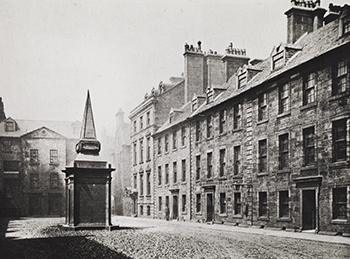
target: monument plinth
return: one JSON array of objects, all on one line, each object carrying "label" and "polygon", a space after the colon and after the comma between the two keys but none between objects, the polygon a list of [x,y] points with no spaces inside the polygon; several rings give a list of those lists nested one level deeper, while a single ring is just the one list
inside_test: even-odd
[{"label": "monument plinth", "polygon": [[112,229],[111,218],[111,173],[114,169],[98,155],[101,148],[100,142],[96,139],[96,132],[94,123],[90,96],[88,91],[85,107],[81,132],[80,139],[76,146],[77,157],[74,161],[73,165],[65,168],[66,179],[66,221],[64,227],[71,229],[99,229],[103,228]]}]

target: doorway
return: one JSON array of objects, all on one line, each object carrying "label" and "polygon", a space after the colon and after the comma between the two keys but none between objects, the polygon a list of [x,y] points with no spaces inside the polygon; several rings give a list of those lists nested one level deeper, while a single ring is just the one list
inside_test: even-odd
[{"label": "doorway", "polygon": [[51,193],[49,195],[49,215],[54,216],[60,216],[61,214],[61,194]]},{"label": "doorway", "polygon": [[305,230],[311,230],[316,229],[316,191],[314,190],[303,190],[302,193],[302,229]]},{"label": "doorway", "polygon": [[214,204],[213,203],[213,194],[211,193],[207,193],[207,222],[213,221]]},{"label": "doorway", "polygon": [[178,219],[178,196],[173,196],[173,219]]},{"label": "doorway", "polygon": [[40,216],[41,214],[41,205],[40,207],[41,202],[41,198],[39,193],[33,193],[29,194],[29,199],[28,210],[29,216]]}]

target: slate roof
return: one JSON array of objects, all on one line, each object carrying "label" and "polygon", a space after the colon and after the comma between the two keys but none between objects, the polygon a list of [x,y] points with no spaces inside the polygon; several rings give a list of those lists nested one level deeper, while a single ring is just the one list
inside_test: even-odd
[{"label": "slate roof", "polygon": [[332,22],[311,33],[304,35],[294,44],[285,45],[286,47],[299,48],[302,50],[296,52],[286,63],[283,68],[273,71],[271,69],[271,57],[267,58],[253,67],[255,69],[261,69],[262,71],[256,75],[249,81],[245,87],[240,88],[236,87],[236,75],[232,76],[227,83],[223,84],[223,88],[227,89],[224,93],[219,95],[213,102],[203,106],[196,110],[191,116],[192,117],[230,99],[235,97],[250,89],[254,88],[280,75],[309,61],[333,50],[342,46],[350,43],[350,33],[339,38],[339,20],[337,19]]},{"label": "slate roof", "polygon": [[[7,119],[0,123],[0,137],[19,137],[26,134],[34,131],[43,127],[45,127],[56,132],[61,135],[67,138],[74,139],[79,139],[80,135],[80,129],[81,123],[78,121],[73,122],[65,121],[51,121],[31,120],[27,120],[7,118]],[[17,124],[17,130],[13,132],[5,132],[5,125],[7,120],[14,120]],[[79,124],[79,131],[76,133],[74,133],[74,124]]]},{"label": "slate roof", "polygon": [[185,121],[189,117],[192,112],[192,101],[190,101],[188,102],[178,109],[175,110],[180,110],[183,112],[175,116],[175,117],[172,123],[168,122],[170,121],[168,120],[159,128],[155,134],[157,134],[170,128],[177,124],[178,124]]}]

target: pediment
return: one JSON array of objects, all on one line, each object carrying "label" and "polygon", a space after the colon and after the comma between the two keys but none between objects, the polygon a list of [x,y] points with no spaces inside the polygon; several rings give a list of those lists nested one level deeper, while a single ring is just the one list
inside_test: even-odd
[{"label": "pediment", "polygon": [[65,137],[50,129],[44,126],[40,128],[39,128],[28,133],[24,135],[23,136],[27,138],[49,138],[65,138]]}]

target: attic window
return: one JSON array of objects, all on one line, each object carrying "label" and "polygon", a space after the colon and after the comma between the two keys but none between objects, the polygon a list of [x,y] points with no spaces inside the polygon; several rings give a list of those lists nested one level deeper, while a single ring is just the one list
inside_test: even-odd
[{"label": "attic window", "polygon": [[192,109],[194,112],[197,108],[198,110],[198,99],[196,98],[192,100]]},{"label": "attic window", "polygon": [[283,67],[284,63],[284,50],[283,50],[279,52],[272,57],[273,65],[273,69],[278,69],[282,67]]},{"label": "attic window", "polygon": [[350,32],[350,17],[348,16],[344,18],[343,23],[343,34],[345,34],[349,32]]},{"label": "attic window", "polygon": [[5,127],[5,131],[8,132],[14,132],[15,130],[15,125],[13,121],[7,121]]},{"label": "attic window", "polygon": [[172,123],[173,121],[173,114],[170,114],[169,119],[169,123]]},{"label": "attic window", "polygon": [[214,98],[214,90],[212,89],[208,89],[207,94],[207,103],[209,103],[213,102]]},{"label": "attic window", "polygon": [[240,88],[246,85],[247,83],[247,71],[242,71],[238,76],[238,88]]}]

